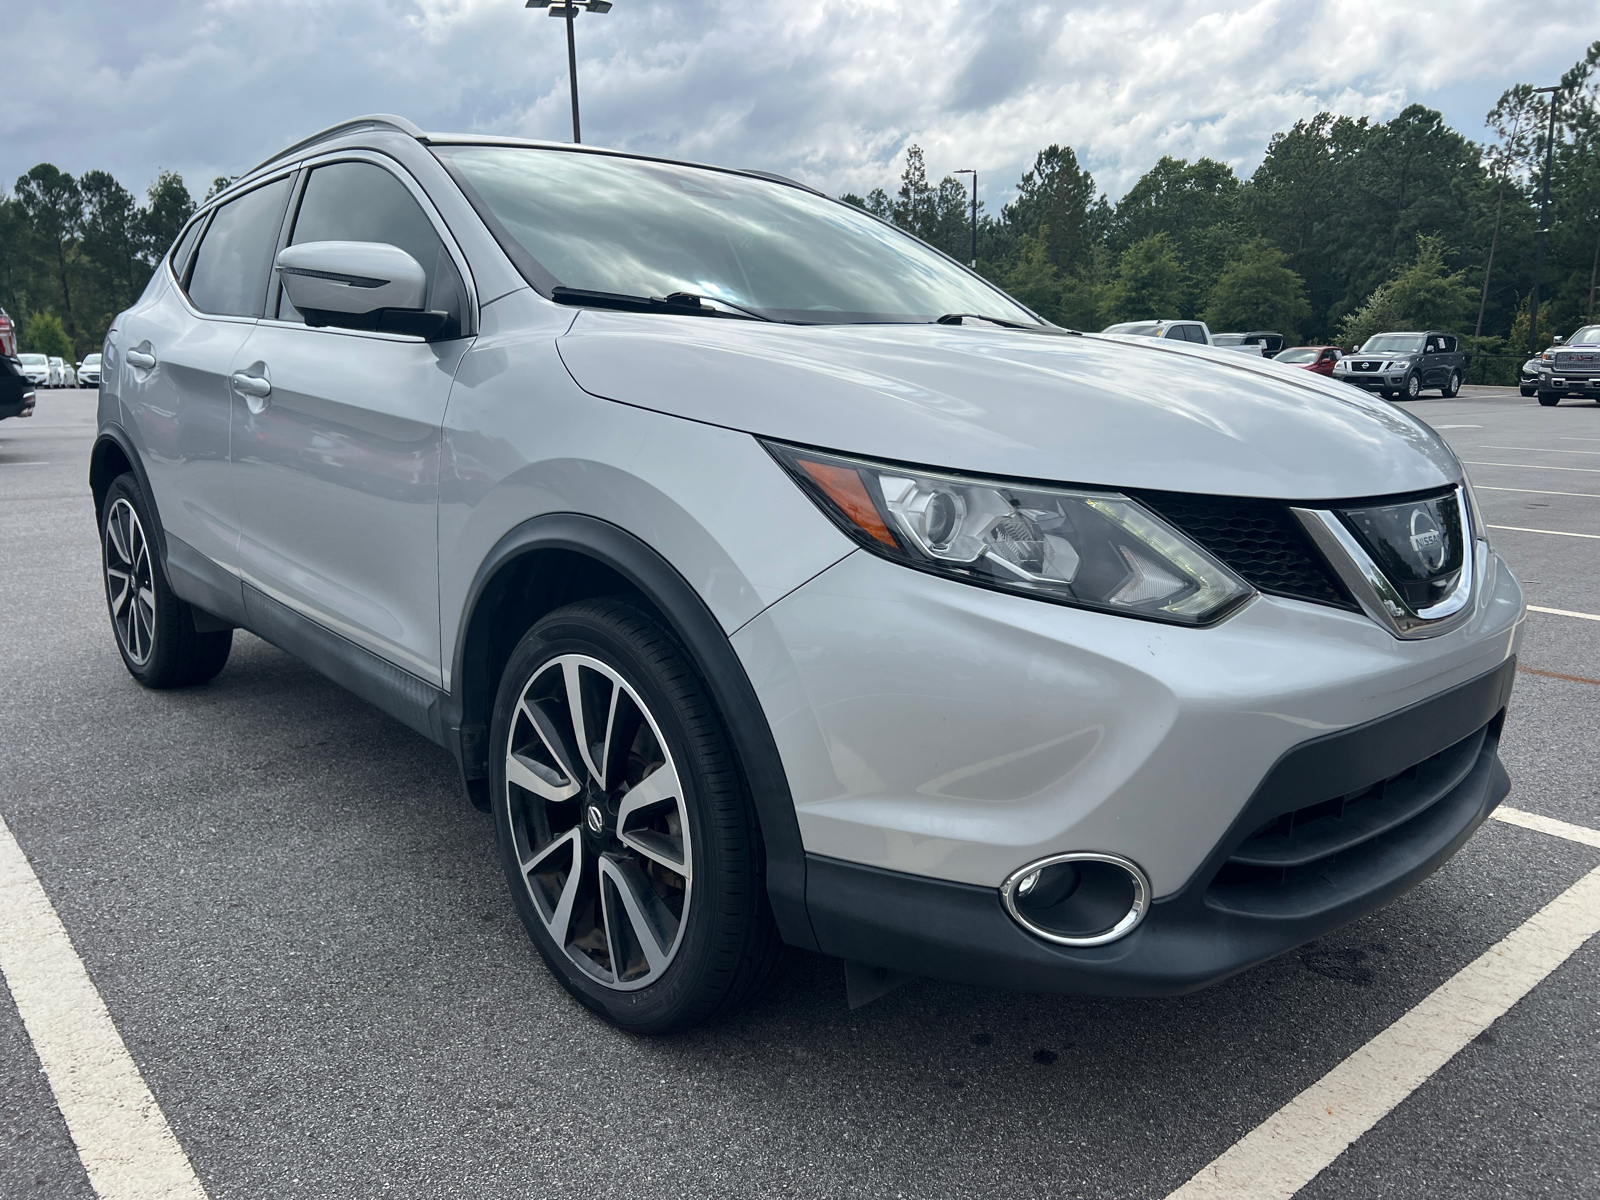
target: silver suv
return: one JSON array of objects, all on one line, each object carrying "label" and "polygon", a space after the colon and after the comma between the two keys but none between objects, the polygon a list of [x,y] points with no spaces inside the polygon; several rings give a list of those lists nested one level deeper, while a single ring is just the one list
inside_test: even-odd
[{"label": "silver suv", "polygon": [[680,1029],[717,1014],[762,983],[784,942],[840,957],[855,999],[890,970],[1030,989],[1140,995],[1179,993],[1242,970],[1386,903],[1449,859],[1509,788],[1496,754],[1523,623],[1522,591],[1490,546],[1457,459],[1425,425],[1358,390],[1187,340],[1087,336],[1050,326],[959,264],[857,209],[781,179],[574,146],[423,133],[399,118],[371,117],[330,129],[275,156],[203,207],[107,339],[91,475],[115,642],[132,676],[151,688],[201,683],[223,669],[237,627],[295,654],[454,754],[470,802],[491,813],[513,902],[548,967],[581,1003],[632,1031]]}]

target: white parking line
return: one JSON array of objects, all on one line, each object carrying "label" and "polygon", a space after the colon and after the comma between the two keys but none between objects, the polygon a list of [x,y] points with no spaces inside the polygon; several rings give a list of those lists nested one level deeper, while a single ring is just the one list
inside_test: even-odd
[{"label": "white parking line", "polygon": [[1556,531],[1524,527],[1519,527],[1489,524],[1488,528],[1503,530],[1539,533],[1560,536],[1565,536],[1600,540],[1600,535],[1563,531]]},{"label": "white parking line", "polygon": [[1476,491],[1492,491],[1522,494],[1533,494],[1593,498],[1600,499],[1600,494],[1594,493],[1572,493],[1561,491],[1490,486],[1474,482],[1473,486]]},{"label": "white parking line", "polygon": [[92,1186],[103,1200],[206,1200],[204,1190],[124,1044],[69,937],[20,846],[0,816],[0,966]]},{"label": "white parking line", "polygon": [[1600,615],[1585,613],[1577,611],[1546,607],[1527,605],[1528,611],[1537,612],[1552,615],[1559,615],[1589,620],[1600,621]]},{"label": "white parking line", "polygon": [[1485,445],[1484,449],[1509,449],[1520,451],[1546,452],[1583,455],[1600,455],[1600,451],[1593,451],[1571,450],[1560,448],[1531,447],[1502,445]]},{"label": "white parking line", "polygon": [[[1600,868],[1595,868],[1396,1021],[1170,1194],[1167,1200],[1288,1200],[1450,1060],[1461,1049],[1503,1015],[1600,930]],[[1505,822],[1600,847],[1600,832],[1511,809],[1501,809],[1494,814]]]},{"label": "white parking line", "polygon": [[1471,460],[1460,460],[1467,465],[1486,465],[1512,468],[1549,470],[1586,473],[1600,473],[1600,468],[1577,468],[1544,464],[1517,464]]},{"label": "white parking line", "polygon": [[1437,430],[1442,429],[1484,428],[1479,424],[1439,424],[1431,427]]}]

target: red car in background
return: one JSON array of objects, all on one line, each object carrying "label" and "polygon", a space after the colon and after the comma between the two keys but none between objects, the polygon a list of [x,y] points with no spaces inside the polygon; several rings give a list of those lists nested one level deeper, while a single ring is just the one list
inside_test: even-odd
[{"label": "red car in background", "polygon": [[0,308],[0,355],[15,358],[18,352],[15,326],[3,308]]},{"label": "red car in background", "polygon": [[1335,347],[1328,346],[1288,347],[1273,357],[1273,361],[1302,368],[1326,376],[1332,377],[1334,363],[1342,357],[1342,351]]}]

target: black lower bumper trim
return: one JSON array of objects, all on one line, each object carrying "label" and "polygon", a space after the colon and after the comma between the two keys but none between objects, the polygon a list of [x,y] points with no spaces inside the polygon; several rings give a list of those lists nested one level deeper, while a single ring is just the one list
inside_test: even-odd
[{"label": "black lower bumper trim", "polygon": [[[1195,990],[1268,960],[1381,907],[1419,883],[1453,856],[1510,791],[1510,781],[1497,756],[1499,732],[1514,675],[1514,660],[1498,669],[1397,714],[1297,746],[1279,760],[1205,864],[1182,889],[1156,902],[1135,932],[1110,945],[1083,949],[1055,946],[1025,932],[1004,912],[997,889],[925,878],[813,855],[808,856],[807,903],[820,950],[855,962],[948,980],[1041,992],[1138,996],[1173,995]],[[1480,730],[1486,734],[1470,771],[1433,806],[1386,835],[1328,861],[1322,902],[1307,903],[1303,890],[1276,912],[1266,895],[1241,912],[1207,888],[1222,863],[1268,814],[1295,807],[1331,785],[1344,792],[1390,775],[1443,749]]]}]

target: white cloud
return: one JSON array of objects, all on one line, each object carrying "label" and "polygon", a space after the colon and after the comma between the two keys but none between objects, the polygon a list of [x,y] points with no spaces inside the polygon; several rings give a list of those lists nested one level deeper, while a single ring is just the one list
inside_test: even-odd
[{"label": "white cloud", "polygon": [[[1217,157],[1248,173],[1272,133],[1323,108],[1384,119],[1412,101],[1435,102],[1467,136],[1480,136],[1482,115],[1509,83],[1555,79],[1595,35],[1592,0],[1468,0],[1400,5],[1374,0],[1265,0],[1227,5],[1196,0],[1084,0],[826,0],[820,3],[736,0],[618,0],[610,15],[580,17],[578,31],[585,140],[656,153],[785,171],[833,192],[893,186],[905,144],[921,143],[934,174],[977,166],[992,206],[1044,144],[1070,143],[1114,197],[1163,154]],[[8,16],[10,59],[0,122],[0,181],[44,159],[76,172],[100,165],[140,188],[163,166],[181,170],[197,193],[212,174],[237,172],[311,130],[360,112],[395,111],[429,127],[565,139],[569,132],[565,44],[559,23],[512,0],[148,0],[135,10],[106,0],[62,0]]]}]

